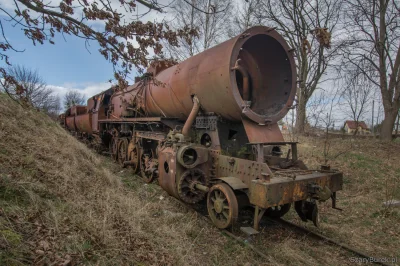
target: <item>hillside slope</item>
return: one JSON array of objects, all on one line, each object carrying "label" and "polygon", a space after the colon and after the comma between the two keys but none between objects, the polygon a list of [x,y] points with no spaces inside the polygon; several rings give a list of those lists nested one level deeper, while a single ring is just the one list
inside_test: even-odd
[{"label": "hillside slope", "polygon": [[146,185],[131,174],[128,169],[122,170],[105,157],[98,155],[77,140],[44,114],[33,110],[24,109],[0,93],[0,265],[43,265],[47,264],[66,265],[86,264],[91,265],[213,265],[261,264],[250,250],[221,235],[219,231],[198,218],[195,213],[187,213],[181,205],[173,201],[157,185]]}]

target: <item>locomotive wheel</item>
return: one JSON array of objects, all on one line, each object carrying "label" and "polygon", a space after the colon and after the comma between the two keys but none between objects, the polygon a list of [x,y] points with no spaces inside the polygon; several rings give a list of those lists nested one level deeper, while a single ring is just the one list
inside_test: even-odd
[{"label": "locomotive wheel", "polygon": [[228,185],[224,183],[220,183],[212,186],[208,194],[207,201],[207,207],[209,215],[212,221],[217,227],[222,229],[227,228],[231,226],[236,222],[238,215],[238,204],[237,199],[232,189]]},{"label": "locomotive wheel", "polygon": [[117,161],[118,155],[118,138],[114,136],[113,136],[110,142],[109,148],[111,156],[111,158],[115,161]]},{"label": "locomotive wheel", "polygon": [[140,159],[139,152],[139,148],[136,144],[130,153],[129,156],[129,161],[131,162],[131,166],[134,174],[137,174],[139,170],[139,157]]},{"label": "locomotive wheel", "polygon": [[291,205],[289,202],[288,204],[280,205],[272,207],[267,209],[266,214],[268,216],[276,218],[279,218],[286,214],[290,209]]},{"label": "locomotive wheel", "polygon": [[193,187],[197,184],[201,184],[207,186],[208,182],[207,178],[203,171],[199,169],[187,169],[182,175],[178,183],[178,192],[180,197],[184,202],[192,204],[196,203],[202,200],[206,193],[196,189]]},{"label": "locomotive wheel", "polygon": [[147,183],[152,183],[155,178],[153,173],[148,173],[146,172],[146,168],[147,162],[151,160],[152,156],[147,154],[145,154],[143,153],[140,158],[140,170],[142,179]]},{"label": "locomotive wheel", "polygon": [[314,207],[312,213],[312,218],[313,224],[317,227],[319,227],[320,223],[319,222],[319,218],[318,205],[314,205]]},{"label": "locomotive wheel", "polygon": [[128,141],[128,139],[126,138],[122,138],[118,143],[118,155],[117,160],[118,158],[118,162],[122,167],[124,164],[124,163],[127,159]]}]

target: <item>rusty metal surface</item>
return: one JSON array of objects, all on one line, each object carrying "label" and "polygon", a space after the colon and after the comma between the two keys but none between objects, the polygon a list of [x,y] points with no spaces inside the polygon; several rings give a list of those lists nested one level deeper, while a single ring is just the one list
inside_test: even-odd
[{"label": "rusty metal surface", "polygon": [[140,150],[138,144],[137,144],[135,139],[134,139],[130,141],[128,147],[128,152],[127,150],[129,165],[130,165],[132,169],[134,174],[138,173],[139,171],[139,158],[140,154],[139,152]]},{"label": "rusty metal surface", "polygon": [[163,119],[160,117],[139,117],[137,118],[129,118],[111,119],[100,119],[99,122],[108,123],[113,123],[130,122],[161,122]]},{"label": "rusty metal surface", "polygon": [[87,112],[87,108],[88,107],[79,105],[75,105],[71,107],[71,111],[70,111],[72,116],[84,114]]},{"label": "rusty metal surface", "polygon": [[186,137],[188,137],[192,126],[195,120],[197,115],[200,110],[200,103],[197,97],[198,96],[193,96],[193,106],[191,111],[182,129],[182,134]]},{"label": "rusty metal surface", "polygon": [[178,191],[180,199],[187,203],[193,204],[201,201],[206,195],[209,190],[208,186],[209,184],[208,176],[201,170],[197,168],[193,169],[188,169],[181,175],[177,184]]},{"label": "rusty metal surface", "polygon": [[[195,145],[191,144],[193,145],[184,145],[178,149],[177,154],[176,156],[179,163],[186,168],[193,168],[199,165],[208,161],[208,149],[200,145]],[[186,158],[189,156],[196,157],[194,158]]]},{"label": "rusty metal surface", "polygon": [[222,155],[218,155],[215,164],[217,165],[217,169],[216,176],[219,177],[236,177],[243,181],[243,183],[250,187],[252,180],[260,179],[263,180],[267,177],[272,174],[272,173],[267,164],[263,163],[259,163],[254,161],[236,158],[228,156]]},{"label": "rusty metal surface", "polygon": [[[159,173],[159,185],[170,195],[176,198],[180,198],[178,193],[176,177],[179,173],[177,173],[177,165],[176,154],[172,147],[168,147],[159,151],[159,158],[158,156],[160,170]],[[168,171],[165,170],[168,169]]]},{"label": "rusty metal surface", "polygon": [[86,113],[88,114],[84,114],[75,116],[75,124],[77,131],[81,132],[82,133],[92,134],[92,114],[90,113]]},{"label": "rusty metal surface", "polygon": [[[107,124],[129,124],[143,122],[147,123],[150,122],[159,122],[171,128],[175,128],[177,126],[183,127],[183,123],[179,121],[175,118],[171,118],[153,117],[138,117],[136,118],[129,118],[109,119],[103,119],[97,120],[98,123]],[[95,117],[95,114],[92,116]]]},{"label": "rusty metal surface", "polygon": [[[255,209],[255,222],[264,214],[284,214],[290,207],[290,203],[306,200],[310,201],[325,200],[342,188],[342,174],[330,171],[311,171],[298,159],[296,143],[285,143],[277,123],[292,106],[296,90],[296,69],[293,55],[283,38],[272,28],[257,26],[249,29],[242,34],[171,67],[164,64],[152,66],[135,84],[124,89],[111,88],[88,99],[87,106],[75,106],[66,111],[66,126],[71,130],[97,137],[109,149],[109,153],[125,167],[130,165],[135,173],[141,173],[143,180],[149,183],[158,178],[158,183],[169,194],[188,203],[200,202],[208,192],[207,204],[210,217],[218,227],[225,228],[233,224],[238,214],[238,207],[253,205]],[[291,146],[285,157],[279,147],[286,144]],[[265,145],[275,146],[265,150]]]},{"label": "rusty metal surface", "polygon": [[99,120],[101,120],[107,118],[109,110],[109,101],[113,92],[112,88],[98,94],[94,96],[88,100],[88,112],[92,113],[92,131],[94,132],[98,132],[99,130]]},{"label": "rusty metal surface", "polygon": [[[140,107],[147,116],[175,117],[185,119],[189,114],[193,106],[191,96],[196,95],[200,101],[202,108],[205,112],[214,112],[226,119],[239,122],[243,116],[257,123],[275,123],[285,115],[293,102],[296,86],[296,73],[294,57],[283,37],[268,27],[258,26],[250,29],[238,36],[205,51],[158,73],[155,78],[158,82],[147,82],[142,81],[131,86],[122,92],[117,93],[112,97],[113,109],[113,116],[118,118],[129,113],[129,107],[134,102],[133,106]],[[251,105],[243,112],[246,103],[242,98],[241,78],[237,76],[237,71],[233,69],[238,59],[242,59],[240,65],[248,72],[251,83],[249,98]]]},{"label": "rusty metal surface", "polygon": [[243,119],[243,124],[250,142],[275,142],[284,141],[283,135],[282,134],[277,124],[267,125],[269,126],[263,125],[259,125],[252,122],[246,119]]},{"label": "rusty metal surface", "polygon": [[73,116],[67,116],[65,120],[66,126],[70,131],[76,131],[75,121],[75,117]]},{"label": "rusty metal surface", "polygon": [[272,178],[270,182],[264,182],[260,180],[252,180],[250,187],[250,193],[249,197],[251,203],[262,208],[266,208],[302,200],[309,198],[309,193],[307,185],[314,184],[324,187],[326,186],[333,192],[337,191],[342,189],[343,181],[343,177],[341,173],[329,173],[313,172],[315,173],[295,175],[292,177],[280,177]]},{"label": "rusty metal surface", "polygon": [[135,131],[135,137],[138,138],[142,138],[154,140],[159,141],[165,140],[166,138],[166,134],[161,132],[155,132],[139,131]]},{"label": "rusty metal surface", "polygon": [[238,217],[239,209],[237,199],[234,193],[230,187],[227,184],[221,183],[212,186],[208,194],[207,199],[207,207],[210,218],[217,227],[222,229],[227,228],[234,224]]},{"label": "rusty metal surface", "polygon": [[226,183],[235,190],[248,189],[248,186],[240,179],[236,177],[220,177],[216,179],[218,179]]}]

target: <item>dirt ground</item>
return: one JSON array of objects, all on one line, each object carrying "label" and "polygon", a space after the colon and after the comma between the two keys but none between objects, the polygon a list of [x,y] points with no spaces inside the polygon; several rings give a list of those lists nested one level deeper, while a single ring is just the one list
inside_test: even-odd
[{"label": "dirt ground", "polygon": [[[294,235],[274,226],[263,227],[264,233],[254,239],[253,243],[264,250],[269,259],[260,258],[244,244],[239,244],[206,222],[197,213],[189,211],[170,197],[155,184],[145,184],[128,169],[122,169],[108,158],[97,154],[78,141],[45,115],[37,111],[24,109],[0,93],[0,265],[222,265],[327,265],[352,264],[348,253],[337,248]],[[315,230],[378,257],[400,257],[399,208],[382,208],[382,202],[390,198],[400,199],[400,143],[385,144],[375,141],[335,139],[331,141],[330,165],[345,172],[344,190],[338,193],[338,206],[344,208],[342,212],[330,209],[330,202],[320,204],[321,228]],[[312,168],[317,168],[323,161],[323,139],[300,138],[299,156]],[[286,218],[303,225],[291,210]],[[344,154],[334,158],[340,151]],[[313,228],[311,224],[304,225]]]}]

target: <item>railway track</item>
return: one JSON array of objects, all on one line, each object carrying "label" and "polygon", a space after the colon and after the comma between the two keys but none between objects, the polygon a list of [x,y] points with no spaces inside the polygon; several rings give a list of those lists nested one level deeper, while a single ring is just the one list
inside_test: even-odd
[{"label": "railway track", "polygon": [[[263,218],[267,221],[274,224],[278,224],[283,227],[299,234],[308,238],[316,240],[326,244],[338,247],[343,250],[354,255],[354,257],[367,259],[365,260],[370,261],[374,261],[371,263],[378,265],[382,265],[387,266],[391,265],[379,261],[375,258],[357,249],[351,247],[345,244],[315,232],[291,222],[285,220],[281,218]],[[269,261],[271,258],[255,245],[251,244],[249,240],[252,237],[244,238],[238,234],[232,232],[225,229],[220,229],[221,233],[225,235],[246,246],[259,256]],[[175,201],[189,211],[193,211],[199,213],[200,215],[209,225],[214,226],[211,221],[204,212],[191,206],[184,203],[172,197],[170,198]]]},{"label": "railway track", "polygon": [[[269,219],[276,222],[285,227],[290,228],[304,234],[311,238],[322,241],[329,244],[334,245],[355,255],[361,258],[364,258],[369,259],[374,258],[359,250],[351,247],[345,244],[312,231],[298,225],[289,221],[280,218],[278,219]],[[380,263],[382,262],[377,262],[374,264],[381,265],[388,265],[390,264]],[[375,258],[374,261],[378,261]]]},{"label": "railway track", "polygon": [[354,255],[358,258],[363,258],[369,261],[373,261],[374,264],[379,265],[383,265],[387,266],[390,265],[383,262],[378,261],[375,257],[371,256],[364,252],[333,239],[313,231],[281,218],[275,219],[267,218],[269,221],[277,223],[282,226],[291,230],[293,230],[303,234],[308,237],[322,242],[331,245],[336,246]]}]

